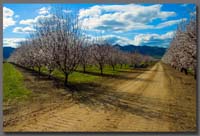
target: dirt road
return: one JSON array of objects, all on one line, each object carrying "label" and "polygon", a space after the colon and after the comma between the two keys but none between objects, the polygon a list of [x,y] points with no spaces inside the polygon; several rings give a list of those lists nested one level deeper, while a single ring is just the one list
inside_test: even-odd
[{"label": "dirt road", "polygon": [[[48,131],[53,132],[57,131],[61,132],[68,131],[82,131],[86,132],[90,131],[95,132],[97,131],[102,132],[110,132],[117,131],[130,132],[134,131],[151,132],[175,132],[196,131],[196,83],[192,76],[187,76],[162,63],[157,63],[149,70],[145,70],[141,72],[143,74],[130,73],[126,75],[128,79],[113,79],[103,80],[105,81],[103,85],[92,84],[88,85],[79,85],[83,90],[78,91],[69,96],[67,92],[62,90],[57,91],[57,94],[62,93],[62,99],[55,97],[60,96],[54,94],[53,101],[54,99],[54,106],[45,106],[45,108],[40,108],[40,110],[28,112],[24,111],[23,116],[20,113],[22,120],[14,121],[18,118],[17,116],[13,119],[8,119],[11,123],[4,126],[4,131],[33,131]],[[52,93],[56,89],[52,87]]]}]

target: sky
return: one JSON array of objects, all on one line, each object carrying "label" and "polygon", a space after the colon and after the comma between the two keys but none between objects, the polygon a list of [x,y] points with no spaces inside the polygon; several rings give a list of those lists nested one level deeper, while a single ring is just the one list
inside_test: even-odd
[{"label": "sky", "polygon": [[182,20],[188,21],[190,17],[190,13],[196,15],[196,8],[195,4],[141,4],[128,3],[124,4],[3,4],[3,46],[17,47],[19,42],[25,40],[28,36],[30,32],[34,32],[33,24],[39,19],[49,17],[52,15],[52,11],[58,7],[63,9],[63,13],[68,14],[73,12],[76,13],[82,24],[88,37],[94,38],[98,32],[107,41],[114,45],[115,44],[125,45],[132,44],[137,46],[141,46],[145,45],[149,46],[168,47],[174,35],[178,25]]}]

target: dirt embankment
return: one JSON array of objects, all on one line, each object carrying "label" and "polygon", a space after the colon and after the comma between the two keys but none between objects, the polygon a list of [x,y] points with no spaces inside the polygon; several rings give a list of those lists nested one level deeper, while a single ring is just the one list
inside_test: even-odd
[{"label": "dirt embankment", "polygon": [[86,131],[84,132],[93,131],[107,132],[116,131],[146,131],[148,132],[157,131],[165,132],[196,131],[196,82],[192,76],[187,76],[162,63],[158,63],[148,70],[140,70],[123,75],[128,78],[120,79],[105,79],[102,84],[77,84],[76,87],[80,89],[72,94],[63,88],[49,80],[40,79],[39,81],[35,82],[35,76],[26,71],[20,70],[25,74],[26,80],[26,85],[35,92],[39,92],[40,96],[36,95],[29,104],[30,104],[29,109],[25,106],[20,108],[17,113],[13,113],[8,110],[4,117],[4,131],[47,131],[51,132],[60,131]]}]

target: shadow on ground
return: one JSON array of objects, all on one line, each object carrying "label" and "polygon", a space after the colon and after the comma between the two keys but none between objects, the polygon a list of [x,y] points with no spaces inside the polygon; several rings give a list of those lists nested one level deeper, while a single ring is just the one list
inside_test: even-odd
[{"label": "shadow on ground", "polygon": [[[105,77],[112,79],[119,80],[132,80],[132,81],[136,80],[134,81],[138,80],[146,82],[152,82],[152,80],[151,80],[140,78],[137,76],[133,77],[129,77],[125,75],[120,74],[116,75],[112,74],[114,75],[110,74],[103,74],[94,72],[90,72],[76,71],[82,73],[96,76]],[[128,71],[120,71],[118,72],[133,73],[138,74],[138,75],[143,73],[143,71],[139,72],[141,71],[132,71],[134,72]]]},{"label": "shadow on ground", "polygon": [[[65,90],[70,94],[67,99],[78,104],[83,104],[88,107],[94,110],[103,110],[107,111],[112,110],[120,110],[124,112],[127,112],[131,114],[145,118],[149,120],[156,119],[167,121],[172,120],[176,123],[178,123],[183,126],[189,128],[189,123],[187,126],[187,124],[191,119],[190,115],[187,115],[186,112],[191,112],[189,111],[193,108],[191,107],[187,107],[180,105],[175,104],[177,103],[171,103],[167,100],[165,101],[158,98],[155,98],[145,97],[142,95],[142,90],[138,91],[141,92],[140,94],[129,93],[127,92],[120,92],[120,90],[115,90],[109,86],[107,86],[101,83],[69,83],[71,84],[67,86],[69,87],[64,87],[63,80],[55,77],[51,77],[51,79],[48,79],[48,75],[44,74],[41,74],[39,78],[37,78],[38,74],[37,72],[29,70],[29,71],[32,75],[36,77],[37,80],[51,80],[55,86],[55,87],[64,89]],[[130,78],[133,80],[143,80],[141,79],[137,79],[137,77],[135,78]],[[88,74],[92,74],[94,73],[90,73]]]}]

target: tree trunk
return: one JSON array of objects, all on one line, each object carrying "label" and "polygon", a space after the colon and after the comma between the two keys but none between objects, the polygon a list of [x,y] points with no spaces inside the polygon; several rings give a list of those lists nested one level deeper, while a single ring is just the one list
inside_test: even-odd
[{"label": "tree trunk", "polygon": [[186,68],[185,70],[185,74],[188,75],[188,72]]},{"label": "tree trunk", "polygon": [[38,67],[38,72],[40,77],[41,70],[41,67]]},{"label": "tree trunk", "polygon": [[122,69],[123,64],[120,64],[120,68]]},{"label": "tree trunk", "polygon": [[186,68],[181,68],[181,72],[184,72],[187,76],[188,73]]},{"label": "tree trunk", "polygon": [[70,74],[66,73],[65,74],[65,79],[64,83],[65,87],[68,86],[68,75]]},{"label": "tree trunk", "polygon": [[113,72],[115,70],[115,66],[113,64],[112,66]]},{"label": "tree trunk", "polygon": [[83,70],[84,74],[86,71],[86,67],[87,66],[83,65]]},{"label": "tree trunk", "polygon": [[51,78],[51,74],[53,70],[49,70],[48,80],[49,79]]},{"label": "tree trunk", "polygon": [[100,67],[101,75],[103,75],[103,66],[101,64]]}]

